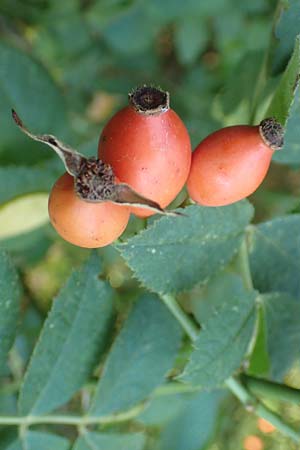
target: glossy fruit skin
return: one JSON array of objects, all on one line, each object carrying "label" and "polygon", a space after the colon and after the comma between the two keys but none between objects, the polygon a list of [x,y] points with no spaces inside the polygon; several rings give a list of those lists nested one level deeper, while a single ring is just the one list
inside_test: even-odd
[{"label": "glossy fruit skin", "polygon": [[129,218],[130,213],[127,207],[116,205],[110,202],[96,203],[89,203],[79,198],[74,191],[73,177],[66,173],[55,182],[50,194],[48,206],[50,219],[53,226],[61,237],[67,241],[77,246],[87,248],[98,248],[108,245],[118,238],[126,228]]},{"label": "glossy fruit skin", "polygon": [[191,170],[187,182],[187,186],[190,197],[196,202],[205,206],[224,206],[238,201],[250,195],[257,189],[264,179],[267,173],[271,160],[274,151],[265,143],[260,134],[258,126],[238,125],[220,129],[207,137],[197,146],[193,154],[192,159]]},{"label": "glossy fruit skin", "polygon": [[[127,183],[140,194],[158,203],[163,208],[172,202],[183,187],[188,177],[191,161],[191,147],[189,135],[185,126],[179,117],[172,109],[152,115],[144,114],[135,110],[132,106],[128,106],[116,113],[104,128],[100,137],[98,150],[99,158],[112,166],[115,174],[121,182]],[[132,212],[141,217],[147,217],[155,213],[138,208],[132,208]]]}]

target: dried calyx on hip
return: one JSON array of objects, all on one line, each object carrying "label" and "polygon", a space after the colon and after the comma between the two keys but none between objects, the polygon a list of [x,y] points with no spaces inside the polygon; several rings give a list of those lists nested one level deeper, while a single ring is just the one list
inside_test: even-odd
[{"label": "dried calyx on hip", "polygon": [[165,210],[157,203],[141,195],[125,183],[119,183],[117,182],[111,166],[102,162],[100,159],[92,158],[87,158],[67,145],[58,140],[55,136],[46,134],[40,135],[35,135],[26,128],[16,112],[12,109],[12,115],[15,122],[22,131],[33,140],[41,142],[52,148],[60,158],[64,164],[66,170],[74,179],[74,190],[81,199],[88,202],[99,203],[108,201],[117,204],[140,207],[154,211],[160,214],[171,215],[182,215],[179,213]]},{"label": "dried calyx on hip", "polygon": [[133,91],[128,94],[129,102],[136,112],[146,115],[158,115],[169,110],[170,106],[170,97],[168,92],[164,91],[158,87],[152,86],[143,85],[134,89]]}]

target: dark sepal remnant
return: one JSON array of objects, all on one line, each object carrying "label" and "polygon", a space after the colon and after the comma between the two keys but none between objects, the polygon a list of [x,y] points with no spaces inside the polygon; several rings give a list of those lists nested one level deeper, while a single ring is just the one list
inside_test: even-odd
[{"label": "dark sepal remnant", "polygon": [[49,146],[53,149],[63,162],[66,170],[69,174],[75,177],[77,176],[81,169],[81,165],[86,158],[82,155],[70,147],[58,140],[55,136],[47,134],[40,135],[36,135],[31,132],[27,129],[18,115],[16,111],[12,110],[12,116],[15,122],[23,133],[24,133],[32,139],[39,142],[43,143]]},{"label": "dark sepal remnant", "polygon": [[284,127],[274,118],[266,118],[260,122],[259,127],[260,133],[265,143],[274,150],[279,150],[283,147],[284,141]]},{"label": "dark sepal remnant", "polygon": [[168,111],[170,101],[169,97],[169,93],[162,90],[162,89],[151,86],[144,85],[135,89],[128,94],[129,102],[134,109],[138,112],[142,114],[149,115],[154,115],[162,113]]}]

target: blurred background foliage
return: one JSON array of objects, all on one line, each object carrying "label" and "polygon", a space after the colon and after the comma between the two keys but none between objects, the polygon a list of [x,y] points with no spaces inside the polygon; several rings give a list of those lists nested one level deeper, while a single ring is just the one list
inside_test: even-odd
[{"label": "blurred background foliage", "polygon": [[[10,250],[20,271],[24,284],[23,312],[24,318],[17,341],[11,356],[10,367],[3,370],[5,374],[11,371],[16,382],[21,379],[43,319],[55,295],[72,269],[86,259],[89,253],[63,242],[49,225],[47,215],[47,194],[57,176],[63,172],[62,164],[47,149],[22,135],[11,120],[10,109],[15,108],[27,125],[38,133],[52,133],[87,155],[94,155],[102,127],[115,111],[126,104],[128,92],[137,85],[152,83],[170,91],[172,108],[177,111],[187,125],[194,145],[211,132],[225,125],[241,123],[256,123],[264,116],[279,78],[292,52],[295,36],[300,32],[300,14],[297,0],[283,1],[279,7],[276,0],[57,0],[0,0],[0,245]],[[297,169],[274,164],[263,186],[251,199],[256,207],[256,221],[296,210],[299,206],[300,181]],[[286,440],[276,433],[266,436],[258,431],[256,421],[231,399],[225,405],[217,436],[208,448],[212,450],[242,449],[245,436],[257,433],[266,449],[286,449]],[[159,445],[161,450],[199,450],[199,441],[192,418],[201,414],[197,402],[185,404],[184,396],[179,398],[180,407],[174,417],[168,417]],[[131,300],[136,297],[140,289],[116,251],[109,247],[99,251],[104,261],[104,276],[117,291],[116,304],[121,318]],[[140,422],[151,427],[149,449],[153,448],[158,431],[149,411]],[[0,395],[0,411],[15,411],[13,396]],[[124,239],[146,226],[145,221],[132,218]],[[153,404],[154,417],[165,417],[166,413],[163,404]],[[291,406],[284,412],[294,420],[295,415]],[[213,407],[211,420],[216,419]],[[209,427],[210,415],[204,427]]]}]

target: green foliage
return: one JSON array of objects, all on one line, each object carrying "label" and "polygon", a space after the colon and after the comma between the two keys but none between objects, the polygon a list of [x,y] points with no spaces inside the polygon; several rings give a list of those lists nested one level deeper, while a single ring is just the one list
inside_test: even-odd
[{"label": "green foliage", "polygon": [[[0,48],[0,83],[1,105],[0,113],[2,118],[2,125],[0,155],[2,153],[5,160],[16,162],[16,157],[18,154],[18,162],[22,161],[31,162],[35,157],[39,159],[38,155],[38,151],[34,151],[34,146],[27,139],[18,133],[12,120],[10,113],[12,107],[25,119],[28,125],[42,132],[56,133],[59,135],[65,135],[67,126],[66,114],[63,99],[59,91],[51,78],[45,69],[30,56],[23,52],[7,44],[1,43]],[[24,148],[24,154],[14,147],[19,146]]]},{"label": "green foliage", "polygon": [[273,69],[274,71],[278,71],[284,64],[289,57],[290,54],[294,45],[295,38],[299,34],[300,28],[300,15],[297,0],[286,0],[279,3],[280,9],[275,29],[275,36],[276,40],[275,45],[275,50],[272,63]]},{"label": "green foliage", "polygon": [[270,364],[270,374],[273,379],[281,382],[294,362],[299,359],[300,355],[300,347],[299,349],[300,335],[299,319],[300,313],[300,302],[286,294],[273,293],[264,295],[263,294],[262,299],[265,312],[266,332],[266,341]]},{"label": "green foliage", "polygon": [[276,161],[298,167],[300,164],[300,156],[299,135],[298,126],[300,115],[300,89],[298,85],[295,88],[295,94],[292,101],[289,112],[289,116],[286,124],[286,128],[284,140],[284,145],[283,149],[275,154],[274,159]]},{"label": "green foliage", "polygon": [[186,450],[196,450],[204,448],[208,441],[211,437],[216,426],[216,422],[220,401],[222,395],[220,391],[204,393],[198,394],[190,401],[179,415],[167,425],[159,437],[158,450],[180,450],[184,448]]},{"label": "green foliage", "polygon": [[111,320],[112,310],[112,292],[107,283],[98,280],[99,261],[94,254],[89,261],[80,271],[74,273],[55,301],[52,309],[46,321],[30,362],[20,394],[19,407],[21,414],[40,414],[48,412],[67,402],[71,397],[84,383],[88,378],[100,355],[104,348],[105,338]]},{"label": "green foliage", "polygon": [[35,192],[48,192],[51,186],[59,175],[63,173],[63,170],[61,164],[57,164],[57,160],[52,162],[45,167],[37,166],[20,166],[16,167],[12,166],[4,167],[0,168],[0,200],[2,204],[22,195]]},{"label": "green foliage", "polygon": [[267,112],[267,116],[274,116],[284,125],[288,119],[290,115],[290,106],[294,99],[294,94],[298,83],[298,79],[300,71],[300,39],[298,36],[295,46],[293,54],[285,71],[281,78],[270,105]]},{"label": "green foliage", "polygon": [[8,450],[42,450],[53,450],[55,447],[55,450],[68,450],[70,443],[64,438],[51,434],[40,432],[35,432],[29,431],[24,434],[21,438],[14,442],[5,449]]},{"label": "green foliage", "polygon": [[185,410],[187,406],[196,394],[188,393],[178,394],[174,393],[174,394],[167,397],[168,400],[166,402],[166,396],[162,395],[161,397],[157,396],[157,397],[154,396],[146,407],[144,411],[138,416],[138,421],[142,423],[147,426],[159,426],[164,425],[168,423],[174,419]]},{"label": "green foliage", "polygon": [[300,280],[298,275],[300,260],[300,236],[298,232],[300,224],[300,215],[293,215],[282,217],[257,225],[251,229],[250,250],[250,255],[251,269],[255,286],[260,292],[269,292],[274,291],[285,292],[296,298],[299,298],[300,292]]},{"label": "green foliage", "polygon": [[191,206],[184,209],[184,217],[171,218],[167,217],[157,220],[143,232],[118,247],[124,257],[136,276],[147,288],[160,293],[181,291],[190,288],[198,282],[204,282],[219,269],[228,263],[240,245],[244,230],[252,215],[252,207],[247,201],[220,208],[211,208],[196,206]]},{"label": "green foliage", "polygon": [[156,296],[148,294],[140,298],[132,310],[112,348],[104,368],[103,374],[100,380],[90,412],[91,415],[105,415],[115,413],[131,407],[145,399],[152,392],[154,388],[162,383],[167,372],[172,368],[179,346],[181,338],[181,330],[179,326]]},{"label": "green foliage", "polygon": [[0,329],[0,372],[14,339],[16,335],[16,324],[19,318],[21,287],[16,271],[9,257],[4,251],[0,249]]},{"label": "green foliage", "polygon": [[198,338],[194,343],[194,349],[191,354],[190,359],[183,373],[179,379],[186,383],[192,383],[200,386],[205,389],[212,388],[222,384],[235,370],[239,368],[246,353],[253,335],[256,315],[255,312],[255,299],[256,295],[255,291],[249,291],[245,289],[242,282],[238,277],[228,275],[229,279],[223,286],[222,301],[220,295],[215,297],[214,306],[213,311],[201,322],[202,330]]},{"label": "green foliage", "polygon": [[181,21],[178,26],[175,37],[175,43],[179,59],[181,63],[186,64],[193,63],[196,59],[200,52],[205,48],[207,37],[205,30],[205,24],[197,17],[187,17],[186,19]]},{"label": "green foliage", "polygon": [[91,450],[105,448],[105,450],[143,450],[145,442],[145,436],[141,433],[122,434],[86,432],[84,435],[77,440],[72,450]]},{"label": "green foliage", "polygon": [[[249,434],[259,435],[266,449],[298,449],[300,437],[293,430],[300,427],[299,391],[288,386],[299,387],[300,311],[300,250],[299,181],[300,149],[299,126],[300,20],[298,0],[253,0],[247,3],[235,0],[146,0],[1,0],[0,5],[0,126],[0,450],[216,450],[237,450]],[[100,130],[114,112],[127,104],[127,91],[145,83],[160,85],[171,93],[171,105],[188,127],[193,145],[221,126],[244,123],[255,124],[271,114],[285,125],[285,147],[273,155],[274,163],[263,185],[251,198],[220,209],[191,205],[184,190],[172,205],[185,214],[181,217],[154,217],[147,221],[132,217],[126,231],[116,245],[91,253],[63,242],[45,219],[46,195],[64,168],[49,150],[21,134],[11,119],[11,108],[15,108],[26,125],[36,133],[52,133],[86,155],[95,156]],[[262,411],[267,405],[279,431],[267,437],[258,432],[255,420],[230,397],[218,390],[219,385],[229,387],[245,405]],[[251,379],[260,385],[255,398],[249,398]],[[43,198],[41,211],[34,199]]]}]

